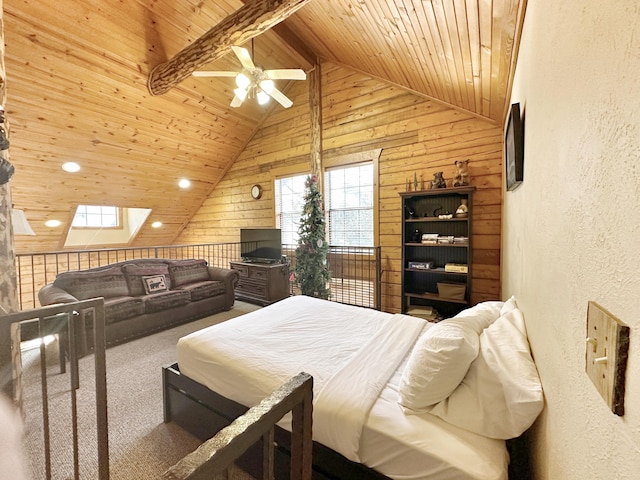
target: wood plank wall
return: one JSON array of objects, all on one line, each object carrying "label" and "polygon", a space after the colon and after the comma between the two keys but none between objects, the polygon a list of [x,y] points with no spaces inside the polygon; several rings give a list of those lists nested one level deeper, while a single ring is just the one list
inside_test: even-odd
[{"label": "wood plank wall", "polygon": [[[407,179],[414,179],[414,174],[428,182],[436,171],[442,171],[449,181],[455,173],[454,161],[469,159],[471,182],[477,189],[474,196],[473,221],[474,246],[472,303],[500,298],[500,245],[502,190],[502,128],[490,122],[421,97],[342,67],[327,63],[322,65],[323,113],[323,149],[325,158],[382,148],[379,164],[379,244],[382,248],[382,302],[384,311],[399,312],[401,308],[400,282],[401,274],[401,217],[399,192],[405,190]],[[271,227],[275,226],[273,182],[279,176],[309,172],[309,114],[307,85],[300,83],[288,92],[295,104],[289,109],[276,109],[258,132],[179,237],[175,243],[231,242],[239,240],[239,229],[243,227]],[[264,192],[260,201],[250,198],[250,187],[255,183],[262,185]]]}]

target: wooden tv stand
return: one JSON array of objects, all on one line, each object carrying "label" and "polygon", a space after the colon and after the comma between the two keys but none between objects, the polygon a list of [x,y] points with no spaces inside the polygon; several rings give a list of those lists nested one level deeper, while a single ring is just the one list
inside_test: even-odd
[{"label": "wooden tv stand", "polygon": [[239,272],[240,276],[238,284],[235,290],[235,298],[241,300],[260,305],[265,306],[280,300],[290,295],[289,284],[289,265],[278,263],[273,264],[261,263],[235,262],[230,262],[230,268]]}]

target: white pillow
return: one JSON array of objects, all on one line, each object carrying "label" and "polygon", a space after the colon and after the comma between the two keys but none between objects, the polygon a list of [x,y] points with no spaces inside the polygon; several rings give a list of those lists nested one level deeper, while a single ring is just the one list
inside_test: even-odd
[{"label": "white pillow", "polygon": [[543,408],[544,402],[542,388],[536,367],[531,356],[523,316],[519,309],[514,308],[499,318],[480,335],[480,351],[478,357],[473,361],[465,378],[449,397],[433,407],[430,412],[449,423],[478,434],[492,438],[503,439],[515,438],[523,433],[535,420]]},{"label": "white pillow", "polygon": [[470,322],[469,326],[473,327],[478,334],[479,334],[499,317],[501,316],[501,310],[505,304],[500,301],[488,301],[486,302],[479,303],[458,313],[454,318],[463,318]]},{"label": "white pillow", "polygon": [[431,326],[416,343],[403,373],[400,385],[398,402],[406,414],[426,412],[431,406],[445,399],[458,385],[466,373],[470,364],[477,356],[479,345],[478,335],[499,317],[502,301],[489,301],[480,303],[464,310],[454,317]]},{"label": "white pillow", "polygon": [[501,316],[517,308],[518,308],[516,300],[514,296],[511,296],[503,305],[500,310],[500,312],[499,316]]},{"label": "white pillow", "polygon": [[465,320],[448,319],[431,326],[418,340],[412,351],[407,364],[404,369],[399,388],[399,395],[398,402],[406,413],[421,413],[427,411],[427,407],[435,404],[448,397],[463,379],[471,363],[477,357],[479,346],[479,338],[474,328],[466,324]]}]

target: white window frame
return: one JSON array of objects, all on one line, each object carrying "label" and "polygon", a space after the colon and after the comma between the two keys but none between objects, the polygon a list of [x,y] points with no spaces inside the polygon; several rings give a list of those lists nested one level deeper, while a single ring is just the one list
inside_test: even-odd
[{"label": "white window frame", "polygon": [[[121,209],[114,206],[88,205],[78,205],[72,221],[72,228],[97,229],[103,229],[107,228],[111,229],[122,228]],[[115,224],[108,222],[104,222],[105,218],[115,218]],[[78,223],[83,214],[85,221],[82,223]],[[91,222],[89,218],[98,219],[100,220],[96,222]]]},{"label": "white window frame", "polygon": [[[374,176],[374,165],[372,161],[363,162],[332,167],[325,170],[324,185],[325,216],[327,232],[327,239],[330,245],[335,245],[351,247],[373,247],[375,243],[374,202],[375,181]],[[357,230],[370,238],[370,242],[363,242],[359,241],[351,242],[335,238],[339,237],[346,238],[345,234],[339,235],[337,229],[339,224],[337,217],[346,216],[350,213],[359,218],[362,214],[370,211],[371,224],[369,229],[352,226]],[[366,177],[362,182],[362,168],[371,169],[370,183]],[[347,186],[348,178],[353,178],[356,168],[358,179],[357,185],[353,182]],[[358,205],[348,201],[348,197],[353,195],[357,191]],[[368,194],[369,202],[362,202],[363,193]],[[345,233],[347,226],[342,223],[341,227],[345,227]]]},{"label": "white window frame", "polygon": [[[378,164],[382,148],[351,154],[324,157],[323,160],[324,167],[322,179],[324,179],[324,171],[337,167],[345,167],[367,162],[373,163],[373,246],[379,245],[379,203],[378,180]],[[279,203],[279,194],[277,181],[281,179],[295,177],[299,176],[305,179],[311,174],[310,172],[302,173],[297,169],[288,168],[281,170],[281,174],[274,178],[274,188],[275,218],[276,228],[282,228],[281,223],[281,215]],[[293,245],[297,245],[297,230],[302,212],[304,190],[300,195],[300,211],[296,213],[295,225],[296,223]],[[322,183],[320,186],[324,199],[325,189]],[[283,244],[287,244],[285,235],[283,235]]]},{"label": "white window frame", "polygon": [[[298,229],[304,204],[304,195],[306,190],[303,185],[311,173],[304,173],[279,177],[274,180],[275,218],[276,227],[281,229],[283,245],[297,245],[298,239]],[[288,189],[287,194],[291,196],[299,195],[299,199],[293,198],[291,202],[285,202],[288,204],[283,206],[282,197],[283,193],[282,188]],[[291,231],[285,227],[283,229],[283,215],[289,216],[293,224],[293,228]],[[299,208],[294,208],[299,204]]]}]

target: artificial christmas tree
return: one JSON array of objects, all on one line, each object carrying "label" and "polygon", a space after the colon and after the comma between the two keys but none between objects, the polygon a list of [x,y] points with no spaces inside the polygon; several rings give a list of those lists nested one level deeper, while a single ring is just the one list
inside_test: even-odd
[{"label": "artificial christmas tree", "polygon": [[329,283],[331,277],[326,258],[329,247],[325,239],[325,221],[322,209],[322,200],[317,181],[317,177],[314,175],[307,178],[305,184],[306,190],[304,198],[305,202],[298,231],[299,235],[298,244],[296,251],[295,282],[300,288],[301,294],[324,299],[328,299],[330,294]]}]

